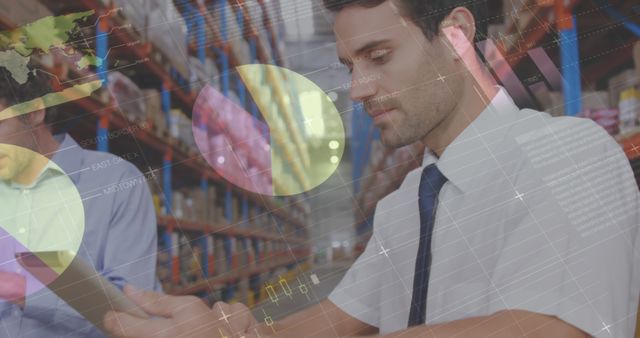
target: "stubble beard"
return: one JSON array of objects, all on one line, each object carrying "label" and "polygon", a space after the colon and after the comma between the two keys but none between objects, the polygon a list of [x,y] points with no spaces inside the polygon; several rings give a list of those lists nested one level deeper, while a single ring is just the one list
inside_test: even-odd
[{"label": "stubble beard", "polygon": [[13,154],[13,156],[9,156],[5,159],[8,163],[4,167],[0,168],[0,180],[9,182],[14,181],[23,173],[25,172],[34,159],[26,154]]}]

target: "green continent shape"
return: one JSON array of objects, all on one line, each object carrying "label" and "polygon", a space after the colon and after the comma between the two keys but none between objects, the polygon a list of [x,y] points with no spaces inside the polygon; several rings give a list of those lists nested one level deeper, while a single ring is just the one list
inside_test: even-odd
[{"label": "green continent shape", "polygon": [[86,68],[90,65],[98,67],[102,65],[102,59],[96,56],[89,55],[81,58],[76,64],[76,65],[80,71]]},{"label": "green continent shape", "polygon": [[7,51],[0,51],[0,67],[6,68],[11,74],[14,80],[20,85],[25,84],[28,80],[28,75],[30,71],[27,65],[31,57],[25,57],[21,55],[15,50],[9,50]]},{"label": "green continent shape", "polygon": [[46,17],[10,31],[0,32],[0,49],[13,48],[24,57],[31,56],[34,50],[38,49],[45,53],[49,53],[51,48],[62,47],[68,40],[70,36],[77,27],[76,20],[84,19],[94,14],[94,10],[89,11],[69,14],[61,16],[52,16]]}]

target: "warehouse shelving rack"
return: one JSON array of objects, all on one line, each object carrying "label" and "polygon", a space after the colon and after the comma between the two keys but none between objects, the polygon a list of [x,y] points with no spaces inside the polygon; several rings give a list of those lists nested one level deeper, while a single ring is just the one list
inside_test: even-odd
[{"label": "warehouse shelving rack", "polygon": [[[307,222],[308,210],[299,200],[267,197],[236,188],[224,180],[208,166],[203,159],[192,152],[187,152],[164,134],[158,134],[141,126],[120,113],[114,105],[103,97],[93,96],[65,105],[65,109],[81,111],[80,117],[68,120],[66,124],[77,124],[80,118],[87,127],[82,136],[90,137],[91,129],[97,136],[96,149],[103,151],[122,151],[125,142],[114,139],[110,145],[108,131],[129,128],[131,138],[145,150],[162,158],[161,164],[164,206],[169,215],[158,215],[159,231],[168,249],[175,248],[178,243],[172,243],[174,232],[195,232],[201,234],[197,239],[204,248],[202,269],[205,279],[193,285],[172,287],[168,292],[174,294],[196,294],[204,296],[215,287],[223,286],[226,290],[223,300],[232,300],[236,282],[242,278],[250,278],[282,268],[293,269],[305,269],[310,252],[308,244]],[[129,58],[146,74],[161,83],[162,109],[168,121],[168,113],[173,104],[190,110],[194,103],[196,94],[192,85],[178,74],[151,42],[143,42],[126,24],[126,17],[114,10],[114,6],[97,0],[85,0],[63,4],[48,0],[42,0],[43,4],[58,13],[96,9],[96,34],[95,45],[96,55],[106,61],[97,70],[97,75],[107,83],[108,59],[116,55]],[[173,1],[183,16],[188,29],[189,49],[201,62],[207,57],[214,58],[219,63],[224,95],[229,93],[231,67],[241,64],[225,42],[226,28],[224,23],[219,26],[211,19],[208,8],[194,0]],[[224,188],[224,210],[226,222],[222,224],[209,224],[178,219],[171,215],[173,190],[176,179],[198,185],[205,191],[212,184]],[[257,240],[286,244],[287,250],[273,254],[272,261],[261,261],[262,266],[248,269],[243,267],[215,276],[208,276],[211,253],[207,247],[207,237],[211,235],[226,237],[225,250],[230,261],[229,238],[241,239],[247,249],[250,245],[257,249]],[[267,63],[282,60],[281,53],[276,47],[272,57],[257,38],[258,25],[249,16],[244,4],[237,6],[237,1],[228,1],[235,12],[224,16],[229,20],[239,19],[251,51],[251,62]],[[276,225],[277,234],[247,227],[252,221],[249,217],[249,203],[255,207],[255,215],[267,213]],[[243,83],[238,79],[237,90],[242,102],[248,107],[254,117],[260,117],[255,103],[247,100]],[[235,223],[232,218],[231,203],[234,197],[241,199],[241,220]],[[268,29],[272,29],[266,9],[263,19]],[[0,22],[1,26],[7,30],[13,27],[11,22]],[[276,33],[270,30],[271,43],[275,46]],[[177,261],[174,257],[171,269],[175,275]],[[219,1],[206,1],[207,6],[215,6]],[[283,233],[287,226],[294,227],[294,231]],[[96,119],[95,124],[85,124],[87,119]],[[112,46],[127,46],[117,50]],[[256,290],[254,294],[265,294]],[[265,5],[259,0],[260,7]]]}]

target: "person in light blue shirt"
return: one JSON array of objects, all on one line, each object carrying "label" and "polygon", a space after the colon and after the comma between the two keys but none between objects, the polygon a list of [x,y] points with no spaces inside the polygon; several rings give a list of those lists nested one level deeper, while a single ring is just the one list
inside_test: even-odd
[{"label": "person in light blue shirt", "polygon": [[[132,164],[115,155],[82,149],[68,134],[53,135],[50,126],[51,115],[43,109],[0,120],[0,337],[103,337],[104,333],[100,331],[47,288],[34,286],[33,279],[21,270],[14,257],[15,253],[26,250],[39,251],[77,248],[77,255],[93,265],[100,274],[119,287],[129,283],[147,289],[158,289],[156,279],[157,224],[151,196],[146,182],[147,177]],[[31,82],[20,87],[13,83],[0,85],[0,111],[27,100],[32,96],[44,91],[34,76],[30,75]],[[58,193],[59,197],[50,195],[51,191]]]}]

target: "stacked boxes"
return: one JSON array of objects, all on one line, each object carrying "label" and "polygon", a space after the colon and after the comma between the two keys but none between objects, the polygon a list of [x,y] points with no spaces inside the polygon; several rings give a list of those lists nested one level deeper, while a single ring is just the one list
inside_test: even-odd
[{"label": "stacked boxes", "polygon": [[[224,19],[226,23],[226,39],[230,44],[232,53],[236,55],[240,64],[246,64],[250,62],[250,52],[248,42],[244,39],[243,32],[240,28],[237,19],[237,13],[235,7],[230,6],[229,2],[223,1],[225,2],[217,2],[212,13],[214,21],[222,23]],[[226,18],[221,17],[224,13]]]},{"label": "stacked boxes", "polygon": [[162,243],[159,243],[158,257],[157,274],[162,286],[163,290],[168,290],[171,286],[171,277],[170,262],[171,260],[170,253]]},{"label": "stacked boxes", "polygon": [[214,243],[215,251],[214,250],[215,263],[216,271],[218,275],[223,274],[229,271],[229,266],[226,253],[225,252],[225,247],[224,238],[216,235]]},{"label": "stacked boxes", "polygon": [[221,218],[221,214],[218,213],[217,195],[217,191],[216,187],[208,187],[205,205],[205,219],[208,224],[217,224]]},{"label": "stacked boxes", "polygon": [[636,42],[634,46],[633,53],[635,68],[636,72],[636,76],[639,81],[640,81],[640,42]]},{"label": "stacked boxes", "polygon": [[608,82],[609,91],[609,95],[611,106],[617,106],[620,99],[620,94],[627,89],[632,88],[638,85],[638,78],[635,69],[629,69],[622,72],[611,78]]},{"label": "stacked boxes", "polygon": [[170,115],[170,119],[169,134],[175,139],[182,145],[186,147],[187,151],[191,151],[197,149],[197,146],[194,139],[192,129],[192,121],[182,110],[178,109],[172,109]]},{"label": "stacked boxes", "polygon": [[[135,1],[121,0],[113,0],[114,8],[121,9],[121,13],[126,14],[126,20],[143,40],[151,42],[168,60],[172,67],[178,71],[184,78],[188,78],[188,69],[185,55],[187,55],[186,42],[186,27],[184,20],[171,1],[159,0],[139,0]],[[106,5],[111,6],[109,1],[103,0]],[[159,62],[163,60],[155,60]]]},{"label": "stacked boxes", "polygon": [[203,254],[202,247],[196,243],[198,242],[189,237],[191,236],[185,234],[180,236],[180,277],[182,285],[188,285],[196,283],[204,279],[204,272],[202,268]]},{"label": "stacked boxes", "polygon": [[621,92],[619,104],[620,118],[620,133],[623,134],[633,131],[638,125],[638,120],[640,117],[640,92],[634,86]]},{"label": "stacked boxes", "polygon": [[148,24],[146,32],[146,36],[150,42],[167,57],[171,65],[183,78],[188,79],[189,77],[188,63],[186,58],[187,52],[187,44],[186,25],[184,20],[171,1],[159,1],[153,5],[147,16],[147,20]]},{"label": "stacked boxes", "polygon": [[6,1],[0,2],[0,17],[3,21],[11,23],[16,26],[22,26],[42,18],[54,15],[51,11],[38,0],[23,0],[19,1]]},{"label": "stacked boxes", "polygon": [[131,120],[138,120],[147,121],[147,111],[145,101],[142,97],[143,94],[139,87],[129,78],[120,72],[115,71],[109,72],[108,79],[108,89],[113,98],[113,101],[117,103],[119,110]]},{"label": "stacked boxes", "polygon": [[162,109],[161,96],[158,90],[152,89],[143,89],[142,94],[141,100],[143,98],[145,103],[146,111],[146,119],[152,126],[155,131],[156,129],[157,135],[161,136],[165,132],[167,127],[166,121],[166,117]]}]

